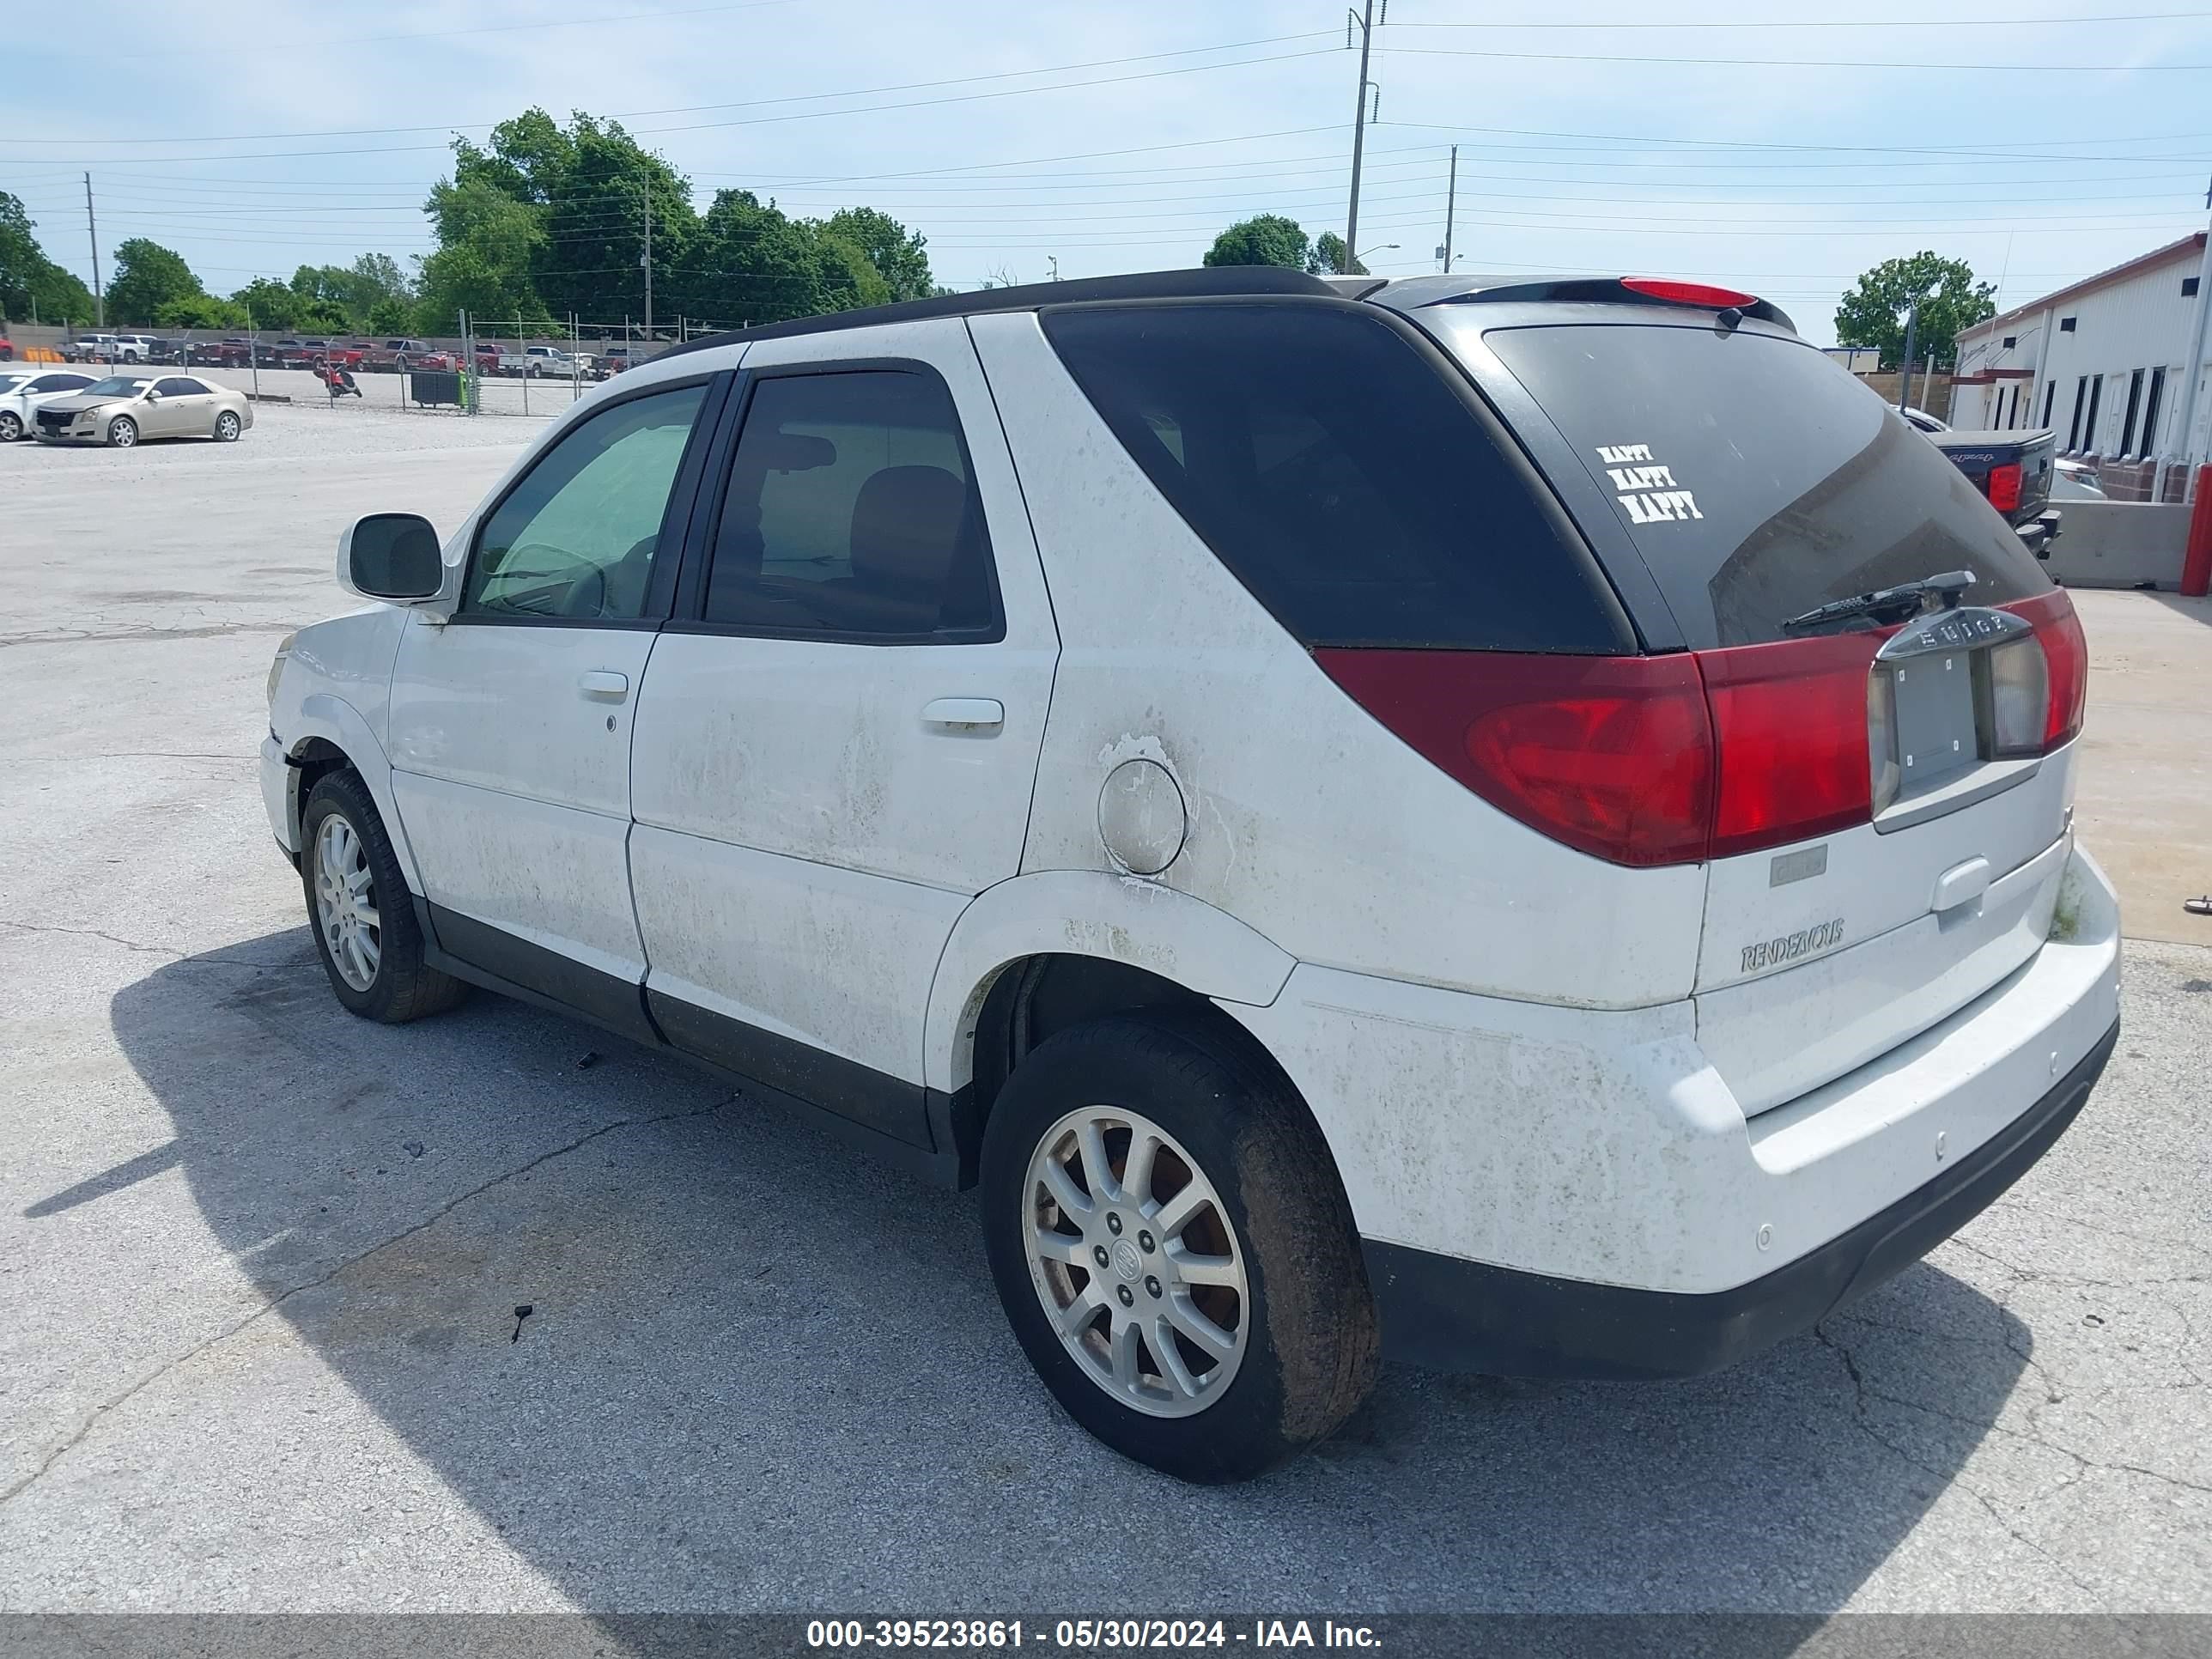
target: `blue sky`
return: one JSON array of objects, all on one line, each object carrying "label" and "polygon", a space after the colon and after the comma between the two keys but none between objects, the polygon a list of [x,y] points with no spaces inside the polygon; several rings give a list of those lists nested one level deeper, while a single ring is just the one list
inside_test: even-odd
[{"label": "blue sky", "polygon": [[[179,249],[214,290],[373,250],[406,258],[433,246],[420,207],[456,130],[475,136],[529,105],[618,117],[701,190],[743,185],[810,216],[865,202],[925,231],[939,280],[959,285],[1194,264],[1220,226],[1254,211],[1286,212],[1315,233],[1344,227],[1353,79],[1341,0],[1198,0],[1182,6],[805,0],[713,5],[593,0],[290,4],[242,0],[211,11],[85,0],[14,17],[0,123],[0,185],[26,200],[49,255],[90,278],[81,173],[93,173],[103,252],[137,234]],[[1814,0],[1758,11],[1699,0],[1395,0],[1376,38],[1380,123],[1370,128],[1358,243],[1378,273],[1428,272],[1443,234],[1449,146],[1460,144],[1456,268],[1707,276],[1767,295],[1825,344],[1838,295],[1868,264],[1926,247],[1967,259],[2013,305],[2201,227],[2212,155],[2212,0]]]}]

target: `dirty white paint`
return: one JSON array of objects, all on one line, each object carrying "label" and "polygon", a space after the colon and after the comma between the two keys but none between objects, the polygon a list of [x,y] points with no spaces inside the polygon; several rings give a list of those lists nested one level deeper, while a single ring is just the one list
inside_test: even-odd
[{"label": "dirty white paint", "polygon": [[1096,805],[1108,774],[1124,759],[1146,757],[1169,769],[1188,809],[1188,838],[1158,881],[1231,914],[1298,959],[1468,989],[1585,1006],[1634,1006],[1685,997],[1691,991],[1705,904],[1701,869],[1626,870],[1571,851],[1505,817],[1406,747],[1336,688],[1160,497],[1074,386],[1029,314],[970,319],[1020,472],[1063,641],[1023,869],[1115,868],[1100,838]]},{"label": "dirty white paint", "polygon": [[[331,743],[352,758],[388,827],[398,823],[386,743],[390,671],[405,615],[390,606],[376,605],[297,631],[269,708],[271,730],[283,735],[275,746],[263,749],[263,790],[273,830],[288,850],[298,850],[296,778],[283,757],[299,754],[313,738]],[[419,890],[419,872],[405,834],[395,829],[391,835],[403,875]]]},{"label": "dirty white paint", "polygon": [[640,826],[633,830],[630,853],[639,924],[651,966],[647,983],[659,992],[912,1083],[918,1081],[930,981],[966,897],[938,889],[744,848],[702,836]]},{"label": "dirty white paint", "polygon": [[1328,1138],[1362,1235],[1529,1272],[1645,1289],[1707,1293],[1746,1283],[1822,1244],[1931,1180],[1938,1132],[1954,1158],[1983,1144],[2050,1088],[2053,1064],[2069,1068],[2109,1028],[2118,1012],[2118,910],[2100,872],[2076,852],[2072,876],[2086,896],[2075,939],[2047,947],[2027,970],[1887,1055],[1751,1122],[1697,1042],[1690,1004],[1620,1012],[1545,1007],[1300,965],[1270,1006],[1223,1006],[1267,1045],[1300,1089]]},{"label": "dirty white paint", "polygon": [[1068,953],[1115,959],[1158,975],[1201,994],[1232,1002],[1264,1004],[1274,999],[1292,971],[1293,958],[1244,922],[1162,884],[1103,871],[1060,871],[1023,874],[982,894],[961,915],[943,953],[929,996],[927,1083],[947,1091],[969,1080],[969,1037],[984,994],[1000,968],[1037,953]]}]

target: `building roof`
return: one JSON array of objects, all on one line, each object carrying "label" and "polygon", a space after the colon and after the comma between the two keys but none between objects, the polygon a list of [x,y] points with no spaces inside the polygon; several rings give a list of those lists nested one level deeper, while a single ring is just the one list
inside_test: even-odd
[{"label": "building roof", "polygon": [[1960,331],[1960,339],[1994,331],[2063,301],[2119,282],[2182,256],[2199,253],[2206,243],[2207,233],[2200,230],[2181,239]]}]

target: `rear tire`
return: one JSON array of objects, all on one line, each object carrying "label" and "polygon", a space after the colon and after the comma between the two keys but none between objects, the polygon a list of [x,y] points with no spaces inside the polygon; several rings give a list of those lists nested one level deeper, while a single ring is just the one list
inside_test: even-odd
[{"label": "rear tire", "polygon": [[1187,1480],[1212,1484],[1253,1477],[1326,1437],[1360,1404],[1379,1370],[1379,1334],[1355,1230],[1328,1146],[1301,1100],[1248,1039],[1202,1017],[1155,1015],[1108,1018],[1055,1034],[1022,1060],[994,1101],[981,1152],[980,1189],[987,1253],[1004,1309],[1032,1366],[1064,1408],[1089,1432],[1126,1456]]},{"label": "rear tire", "polygon": [[313,786],[301,815],[301,878],[311,931],[334,993],[351,1013],[383,1023],[404,1023],[445,1011],[465,1000],[467,985],[424,964],[424,939],[417,924],[410,895],[384,825],[364,783],[350,770],[328,773]]},{"label": "rear tire", "polygon": [[218,416],[215,423],[213,435],[216,441],[226,443],[237,441],[242,429],[240,417],[234,412],[225,410]]}]

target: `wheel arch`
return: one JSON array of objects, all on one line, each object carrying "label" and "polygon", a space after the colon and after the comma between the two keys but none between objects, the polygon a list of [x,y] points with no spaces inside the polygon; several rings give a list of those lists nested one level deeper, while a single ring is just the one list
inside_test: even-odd
[{"label": "wheel arch", "polygon": [[301,814],[309,792],[320,777],[337,769],[349,769],[361,777],[376,807],[411,892],[422,893],[421,879],[392,788],[392,770],[383,750],[366,720],[349,704],[323,692],[303,698],[285,747],[290,776],[287,803],[295,843],[299,842]]},{"label": "wheel arch", "polygon": [[1171,1007],[1216,1018],[1245,1042],[1258,1044],[1217,1002],[1267,1006],[1286,983],[1295,960],[1247,925],[1200,900],[1156,884],[1104,872],[1051,872],[1018,877],[986,890],[963,913],[941,956],[925,1019],[924,1081],[934,1096],[955,1103],[953,1132],[969,1159],[996,1092],[1022,1054],[1058,1029],[1112,1013]]}]

